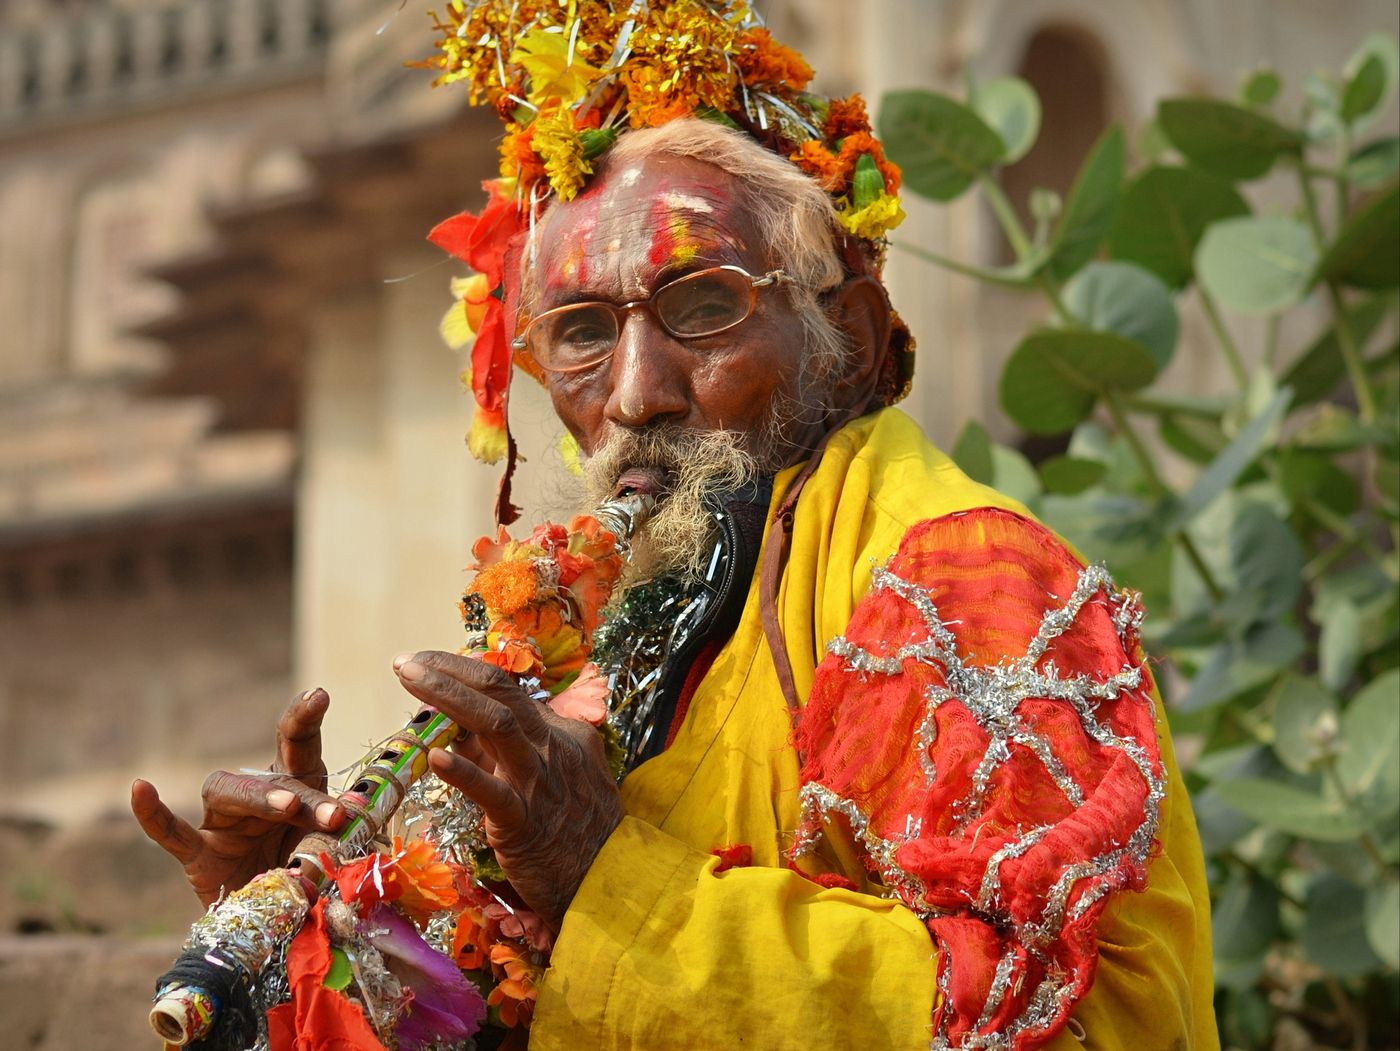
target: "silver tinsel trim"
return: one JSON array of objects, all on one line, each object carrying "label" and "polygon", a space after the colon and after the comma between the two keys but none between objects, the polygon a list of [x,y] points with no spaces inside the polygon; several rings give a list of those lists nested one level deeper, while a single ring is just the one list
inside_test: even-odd
[{"label": "silver tinsel trim", "polygon": [[[1166,784],[1144,746],[1118,735],[1097,720],[1097,706],[1143,686],[1143,669],[1130,663],[1108,677],[1062,676],[1052,661],[1038,668],[1053,640],[1072,627],[1084,606],[1103,594],[1114,628],[1131,658],[1143,616],[1136,593],[1116,593],[1107,569],[1095,564],[1083,569],[1067,602],[1045,613],[1023,656],[987,667],[968,664],[960,655],[956,638],[927,591],[880,566],[872,572],[872,590],[889,590],[907,602],[923,619],[928,636],[880,656],[840,635],[830,642],[827,650],[843,660],[848,671],[864,676],[902,674],[908,660],[941,666],[944,683],[926,689],[924,715],[913,742],[927,784],[938,778],[931,751],[937,733],[936,710],[945,703],[958,702],[972,715],[988,738],[987,750],[973,774],[971,791],[955,804],[958,831],[963,833],[982,812],[995,770],[1011,758],[1013,744],[1034,755],[1073,807],[1085,805],[1084,789],[1070,776],[1046,739],[1025,722],[1018,709],[1028,699],[1062,700],[1074,710],[1087,736],[1103,747],[1123,752],[1138,769],[1146,789],[1143,820],[1123,844],[1065,869],[1052,887],[1039,922],[1014,929],[1019,944],[1037,956],[1067,922],[1079,919],[1110,891],[1125,883],[1127,870],[1145,865],[1159,822]],[[832,812],[842,814],[886,881],[920,917],[929,917],[924,884],[894,863],[895,851],[917,834],[886,841],[869,828],[869,818],[858,805],[817,783],[801,788],[802,818],[792,855],[808,854],[822,835],[822,824]],[[1072,977],[1053,970],[1032,994],[1025,1012],[997,1034],[970,1034],[959,1043],[961,1048],[1010,1049],[1015,1035],[1047,1026],[1063,1011],[1075,985]],[[999,848],[988,861],[974,907],[998,924],[1009,925],[1001,903],[1000,865],[1028,851],[1050,828],[1038,827]],[[977,1028],[987,1025],[1006,995],[1016,960],[1009,952],[1000,961]],[[949,1049],[945,1017],[930,1047]],[[945,1000],[948,994],[948,966],[941,961],[937,982]],[[1078,883],[1092,880],[1072,906],[1068,904]]]}]

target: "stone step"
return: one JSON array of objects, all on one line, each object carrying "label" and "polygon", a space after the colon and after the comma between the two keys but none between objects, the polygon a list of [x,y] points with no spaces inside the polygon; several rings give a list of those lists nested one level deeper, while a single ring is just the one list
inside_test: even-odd
[{"label": "stone step", "polygon": [[0,935],[0,1018],[4,1019],[1,1045],[15,1051],[158,1051],[162,1045],[146,1021],[156,977],[168,967],[180,950],[180,937],[144,939],[68,934],[15,935]]}]

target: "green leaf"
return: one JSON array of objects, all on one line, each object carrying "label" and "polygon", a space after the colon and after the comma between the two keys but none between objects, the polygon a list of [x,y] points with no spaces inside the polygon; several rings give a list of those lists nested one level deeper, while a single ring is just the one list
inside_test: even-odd
[{"label": "green leaf", "polygon": [[1292,392],[1285,388],[1276,392],[1267,404],[1212,462],[1183,497],[1179,510],[1178,523],[1186,524],[1236,481],[1270,442],[1288,407]]},{"label": "green leaf", "polygon": [[1383,96],[1386,86],[1386,71],[1382,59],[1373,53],[1365,56],[1356,71],[1349,76],[1341,97],[1340,114],[1343,121],[1350,124],[1373,111]]},{"label": "green leaf", "polygon": [[1112,226],[1119,198],[1125,163],[1125,145],[1122,129],[1115,125],[1106,130],[1095,145],[1079,170],[1065,206],[1065,211],[1052,242],[1048,271],[1058,281],[1065,281],[1093,256]]},{"label": "green leaf", "polygon": [[1235,870],[1211,910],[1212,937],[1218,983],[1235,988],[1243,988],[1253,985],[1261,973],[1264,954],[1280,931],[1279,907],[1280,897],[1276,887],[1251,873]]},{"label": "green leaf", "polygon": [[1250,214],[1248,204],[1229,181],[1196,169],[1158,166],[1145,170],[1127,188],[1107,246],[1110,257],[1135,263],[1157,274],[1170,288],[1182,288],[1194,276],[1194,253],[1203,234],[1211,224],[1223,219]]},{"label": "green leaf", "polygon": [[353,971],[347,955],[342,949],[332,947],[331,952],[331,963],[321,984],[326,988],[338,991],[347,988],[353,979]]},{"label": "green leaf", "polygon": [[1392,180],[1400,169],[1400,137],[1388,137],[1373,141],[1360,147],[1353,152],[1346,165],[1346,176],[1354,187],[1365,189],[1382,186]]},{"label": "green leaf", "polygon": [[1350,217],[1316,268],[1319,279],[1338,281],[1356,287],[1371,289],[1391,288],[1400,283],[1400,253],[1396,247],[1400,237],[1400,184],[1396,184]]},{"label": "green leaf", "polygon": [[1282,680],[1273,692],[1274,751],[1289,769],[1301,774],[1313,773],[1317,763],[1335,750],[1340,727],[1336,699],[1314,680],[1290,674]]},{"label": "green leaf", "polygon": [[1354,132],[1363,130],[1388,104],[1400,80],[1400,56],[1394,36],[1384,33],[1372,33],[1366,37],[1348,61],[1344,69],[1345,83],[1338,106],[1340,118],[1352,125]]},{"label": "green leaf", "polygon": [[971,109],[945,95],[925,90],[907,90],[887,93],[882,99],[879,118],[880,136],[891,159],[903,169],[904,185],[914,192],[937,201],[950,201],[961,195],[979,175],[990,170],[1004,158],[1006,149],[998,135]]},{"label": "green leaf", "polygon": [[1088,489],[1102,479],[1106,472],[1106,465],[1099,461],[1073,458],[1069,456],[1055,456],[1041,463],[1039,469],[1045,488],[1051,492],[1063,494],[1076,494]]},{"label": "green leaf", "polygon": [[1235,585],[1217,611],[1225,622],[1243,626],[1277,620],[1294,608],[1301,591],[1304,557],[1301,544],[1289,524],[1264,503],[1243,500],[1237,507],[1229,532],[1229,570],[1225,577]]},{"label": "green leaf", "polygon": [[1133,390],[1149,384],[1158,370],[1152,354],[1139,344],[1110,333],[1065,329],[1041,329],[1028,335],[1011,355],[1001,377],[1000,390],[1001,403],[1010,417],[1027,432],[1053,435],[1068,430],[1091,414],[1097,398],[1107,390]]},{"label": "green leaf", "polygon": [[1024,455],[1018,451],[999,444],[993,444],[991,451],[995,480],[994,487],[999,491],[1026,505],[1034,510],[1042,491],[1041,481],[1035,469]]},{"label": "green leaf", "polygon": [[1349,978],[1363,975],[1380,967],[1382,961],[1371,949],[1367,936],[1363,889],[1350,881],[1329,873],[1322,873],[1308,888],[1301,941],[1308,957],[1326,973],[1337,978]]},{"label": "green leaf", "polygon": [[1363,830],[1359,822],[1339,801],[1331,800],[1304,788],[1266,778],[1244,778],[1239,780],[1216,782],[1215,789],[1223,801],[1246,816],[1265,826],[1303,838],[1338,842],[1357,838]]},{"label": "green leaf", "polygon": [[[1291,387],[1295,392],[1294,409],[1328,398],[1347,374],[1335,326],[1330,327],[1301,354],[1279,381],[1281,386]],[[1364,347],[1378,327],[1389,309],[1386,301],[1379,297],[1372,297],[1348,309],[1345,315],[1347,326],[1358,347]]]},{"label": "green leaf", "polygon": [[1270,314],[1291,306],[1300,301],[1311,284],[1317,257],[1312,236],[1305,225],[1295,220],[1279,217],[1238,217],[1216,222],[1207,230],[1196,251],[1194,259],[1195,272],[1200,283],[1225,306],[1245,313]]},{"label": "green leaf", "polygon": [[1302,637],[1296,629],[1281,623],[1255,624],[1247,630],[1243,639],[1230,639],[1214,647],[1190,685],[1189,691],[1178,707],[1181,711],[1190,712],[1205,710],[1265,685],[1303,654],[1305,647]]},{"label": "green leaf", "polygon": [[1304,145],[1302,136],[1254,110],[1218,100],[1182,98],[1161,100],[1158,105],[1157,120],[1174,146],[1196,166],[1237,181],[1253,179],[1266,174],[1282,153],[1299,153]]},{"label": "green leaf", "polygon": [[1377,811],[1388,812],[1400,808],[1400,672],[1392,669],[1370,682],[1353,700],[1343,713],[1342,722],[1343,751],[1338,763],[1338,773],[1352,795]]},{"label": "green leaf", "polygon": [[955,463],[973,480],[985,485],[993,485],[995,480],[992,457],[992,442],[984,426],[975,420],[970,420],[964,427],[954,446],[952,455]]},{"label": "green leaf", "polygon": [[1297,448],[1316,451],[1345,452],[1371,445],[1385,444],[1390,435],[1382,426],[1363,424],[1353,412],[1331,403],[1325,403],[1317,408],[1303,426],[1292,435],[1292,442]]},{"label": "green leaf", "polygon": [[1282,81],[1278,73],[1271,68],[1265,67],[1248,74],[1241,83],[1240,94],[1242,101],[1252,106],[1267,106],[1274,101],[1282,87]]},{"label": "green leaf", "polygon": [[1278,461],[1278,480],[1291,505],[1311,500],[1344,519],[1354,513],[1359,506],[1360,492],[1357,482],[1351,475],[1336,464],[1331,456],[1286,446],[1281,452]]},{"label": "green leaf", "polygon": [[1360,641],[1361,619],[1358,610],[1350,604],[1335,603],[1328,606],[1323,614],[1318,645],[1318,675],[1328,690],[1342,691],[1351,679],[1360,656]]},{"label": "green leaf", "polygon": [[1364,911],[1366,932],[1369,943],[1374,952],[1392,968],[1400,968],[1400,881],[1391,874],[1381,883],[1367,888]]},{"label": "green leaf", "polygon": [[998,134],[1005,147],[1002,163],[1010,165],[1021,159],[1032,147],[1038,135],[1041,123],[1041,105],[1035,90],[1021,78],[1008,77],[995,79],[977,86],[970,101],[973,109],[990,128]]},{"label": "green leaf", "polygon": [[1131,263],[1095,261],[1082,268],[1063,289],[1064,303],[1077,319],[1090,329],[1111,332],[1138,343],[1152,353],[1159,369],[1165,368],[1172,358],[1178,338],[1179,322],[1171,296],[1166,287],[1153,273]]}]

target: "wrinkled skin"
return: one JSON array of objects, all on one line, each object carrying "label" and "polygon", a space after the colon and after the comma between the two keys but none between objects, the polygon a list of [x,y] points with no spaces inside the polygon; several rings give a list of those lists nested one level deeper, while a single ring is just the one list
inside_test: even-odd
[{"label": "wrinkled skin", "polygon": [[[554,715],[494,668],[469,658],[433,650],[395,657],[394,668],[405,691],[450,716],[467,731],[450,752],[435,749],[429,760],[434,772],[484,809],[488,839],[502,867],[525,902],[556,930],[599,850],[623,817],[622,806],[595,729]],[[539,230],[540,257],[526,301],[534,312],[585,299],[627,302],[647,297],[665,281],[703,267],[735,263],[757,276],[773,269],[733,177],[697,160],[661,156],[599,174],[586,194],[550,209]],[[776,394],[795,385],[803,354],[801,323],[783,289],[764,289],[748,321],[713,338],[675,341],[642,309],[630,312],[613,357],[585,373],[551,376],[548,384],[555,410],[587,454],[599,446],[613,428],[645,428],[662,424],[701,429],[728,428],[757,444]],[[218,771],[205,784],[203,822],[197,830],[172,813],[144,780],[133,785],[132,806],[147,835],[182,863],[192,886],[205,903],[270,866],[283,863],[305,829],[339,829],[346,814],[326,792],[318,731],[329,700],[321,690],[296,699],[279,725],[277,777],[266,780]],[[889,336],[889,310],[882,288],[860,277],[827,294],[827,302],[852,343],[848,370],[833,386],[827,416],[786,437],[779,461],[798,462],[834,421],[867,404]]]}]

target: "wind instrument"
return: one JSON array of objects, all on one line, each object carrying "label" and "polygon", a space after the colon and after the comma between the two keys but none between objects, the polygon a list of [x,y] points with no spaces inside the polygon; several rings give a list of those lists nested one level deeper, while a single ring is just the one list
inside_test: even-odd
[{"label": "wind instrument", "polygon": [[[350,786],[338,797],[354,818],[338,836],[314,831],[302,839],[285,867],[269,870],[227,896],[194,924],[180,956],[159,981],[149,1020],[157,1035],[177,1048],[211,1038],[211,1047],[244,1047],[256,1037],[257,1018],[252,996],[252,984],[299,930],[327,880],[323,856],[340,865],[364,854],[372,846],[415,782],[427,771],[429,750],[449,746],[461,729],[443,714],[425,705],[357,771]],[[533,560],[546,603],[555,604],[564,621],[584,631],[583,651],[598,611],[610,596],[634,536],[654,510],[662,481],[646,472],[631,471],[619,483],[618,491],[588,516],[576,518],[572,526],[592,528],[616,564],[602,595],[591,595],[592,610],[581,608],[581,598],[559,583],[558,564],[547,567],[548,558]],[[510,640],[534,649],[532,670],[516,677],[528,691],[539,691],[543,664],[538,643],[529,637]],[[490,661],[492,644],[504,649],[505,639],[492,639],[483,623],[470,642]],[[499,543],[483,540],[477,549],[510,543],[503,530]],[[533,533],[554,530],[563,537],[564,528],[545,526]]]}]

